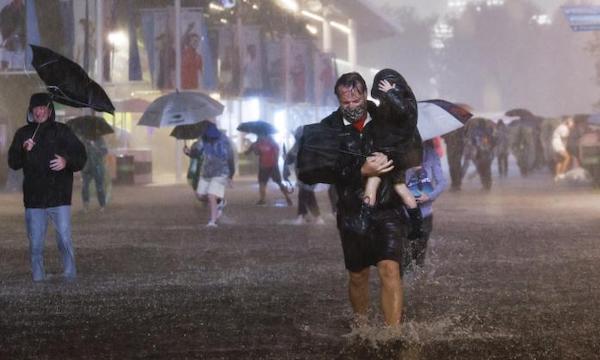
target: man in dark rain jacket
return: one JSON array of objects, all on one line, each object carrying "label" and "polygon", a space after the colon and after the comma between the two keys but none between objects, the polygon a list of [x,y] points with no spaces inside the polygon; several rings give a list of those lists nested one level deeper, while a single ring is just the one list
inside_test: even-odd
[{"label": "man in dark rain jacket", "polygon": [[73,173],[82,169],[86,161],[86,154],[84,146],[66,125],[55,122],[55,113],[51,98],[48,93],[38,93],[31,96],[27,117],[28,124],[17,130],[9,150],[9,165],[13,170],[23,169],[24,178],[23,185],[23,193],[27,234],[29,242],[33,281],[41,281],[45,279],[43,255],[48,219],[52,221],[56,230],[58,248],[61,253],[64,271],[63,275],[68,279],[73,279],[76,275],[75,261],[71,238],[71,206]]},{"label": "man in dark rain jacket", "polygon": [[[346,268],[349,272],[349,297],[358,324],[366,320],[369,303],[369,276],[370,266],[376,266],[381,283],[381,301],[384,318],[387,325],[396,326],[400,323],[402,307],[402,286],[400,274],[400,266],[402,247],[407,235],[407,221],[404,214],[402,200],[394,190],[392,177],[382,176],[382,181],[377,190],[375,210],[372,214],[370,232],[366,234],[355,231],[356,218],[361,216],[364,182],[369,177],[382,175],[392,170],[394,166],[384,153],[374,152],[374,128],[381,125],[380,115],[375,104],[367,101],[367,87],[363,78],[357,73],[347,73],[340,77],[334,87],[340,106],[337,111],[321,121],[322,125],[343,131],[344,135],[341,145],[343,151],[337,161],[334,184],[339,197],[337,204],[337,224],[342,243]],[[348,153],[364,154],[368,157],[356,156]]]}]

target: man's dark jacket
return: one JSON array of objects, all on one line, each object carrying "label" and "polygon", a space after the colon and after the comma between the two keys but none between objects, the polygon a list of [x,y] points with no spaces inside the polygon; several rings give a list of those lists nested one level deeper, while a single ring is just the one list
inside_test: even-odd
[{"label": "man's dark jacket", "polygon": [[[10,168],[17,170],[22,168],[24,173],[23,190],[24,204],[26,208],[46,208],[67,205],[71,205],[73,178],[73,173],[81,170],[85,164],[86,160],[85,148],[68,126],[54,121],[54,111],[53,107],[50,117],[45,122],[40,124],[36,133],[37,123],[29,122],[31,107],[28,113],[28,124],[18,129],[15,134],[9,150],[9,157],[8,161]],[[55,158],[55,154],[62,156],[66,161],[66,167],[60,171],[50,170],[50,161]],[[29,153],[23,147],[23,143],[35,133],[35,145]]]},{"label": "man's dark jacket", "polygon": [[[359,212],[361,206],[365,180],[362,176],[360,171],[366,157],[340,153],[334,172],[335,179],[334,183],[339,196],[338,207],[339,214],[354,214]],[[341,141],[341,149],[348,152],[357,153],[367,156],[375,151],[373,138],[374,134],[374,128],[381,125],[376,105],[368,101],[368,110],[372,119],[360,132],[351,125],[345,125],[339,109],[321,121],[321,125],[327,126],[339,130],[344,134]],[[377,199],[377,209],[397,209],[403,207],[403,202],[394,190],[392,179],[388,176],[383,175],[381,183],[378,188]]]}]

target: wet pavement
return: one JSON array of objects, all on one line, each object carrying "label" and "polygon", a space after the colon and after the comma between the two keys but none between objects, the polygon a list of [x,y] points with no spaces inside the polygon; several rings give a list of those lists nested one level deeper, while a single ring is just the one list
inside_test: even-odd
[{"label": "wet pavement", "polygon": [[[46,268],[51,277],[43,283],[31,283],[20,194],[0,194],[0,359],[185,359],[596,359],[600,349],[600,192],[584,187],[555,186],[546,174],[525,179],[511,178],[496,184],[490,193],[480,191],[475,181],[467,183],[461,193],[445,193],[436,203],[434,228],[424,273],[405,275],[405,316],[401,333],[391,333],[380,326],[377,275],[372,271],[372,324],[348,337],[350,313],[342,255],[333,218],[325,215],[326,225],[289,225],[286,220],[295,218],[295,208],[287,208],[276,189],[270,188],[268,207],[255,206],[257,187],[248,179],[238,181],[229,192],[224,222],[217,228],[205,228],[207,213],[186,185],[131,187],[113,187],[111,204],[103,214],[94,209],[84,214],[77,192],[74,197],[73,235],[79,274],[77,282],[63,282],[52,230],[46,244]],[[317,193],[323,213],[330,213],[325,191]]]}]

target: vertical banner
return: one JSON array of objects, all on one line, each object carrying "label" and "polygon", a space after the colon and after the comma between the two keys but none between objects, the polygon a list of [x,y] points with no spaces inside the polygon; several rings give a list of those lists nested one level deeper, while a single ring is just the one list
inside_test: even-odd
[{"label": "vertical banner", "polygon": [[144,42],[148,57],[150,71],[153,85],[159,89],[174,89],[175,85],[175,60],[174,37],[174,25],[170,15],[173,11],[165,10],[142,10],[142,30],[144,38]]},{"label": "vertical banner", "polygon": [[[39,27],[36,8],[34,0],[26,0],[26,35],[27,43],[35,45],[40,45],[41,40],[40,38]],[[33,57],[32,51],[30,47],[25,48],[26,54],[24,63],[24,67],[29,67],[26,65],[30,64]]]},{"label": "vertical banner", "polygon": [[197,9],[183,8],[181,15],[181,35],[182,33],[181,46],[182,52],[181,69],[182,89],[200,90],[201,89],[207,90],[214,89],[216,81],[215,76],[215,68],[206,26],[201,9]]},{"label": "vertical banner", "polygon": [[292,39],[290,45],[290,53],[288,61],[287,77],[288,81],[287,85],[290,93],[290,102],[307,102],[311,100],[312,96],[312,64],[311,45],[308,40],[300,39]]},{"label": "vertical banner", "polygon": [[233,27],[225,26],[218,29],[218,56],[219,62],[218,71],[219,77],[218,75],[219,82],[218,87],[220,92],[223,97],[234,97],[239,95],[240,83],[240,63],[239,52]]},{"label": "vertical banner", "polygon": [[96,44],[96,8],[93,0],[86,0],[82,1],[77,1],[73,2],[74,21],[74,35],[73,60],[81,65],[88,73],[95,68]]},{"label": "vertical banner", "polygon": [[0,50],[0,71],[8,71],[23,70],[25,59],[26,33],[25,19],[26,15],[26,8],[24,0],[0,0],[0,33],[1,37]]},{"label": "vertical banner", "polygon": [[[61,53],[67,57],[71,59],[74,57],[73,50],[75,38],[75,28],[74,19],[73,0],[61,0],[59,3],[59,8],[61,20],[64,39],[63,38],[62,44]],[[30,23],[28,20],[27,25],[29,28]]]},{"label": "vertical banner", "polygon": [[260,27],[256,26],[244,25],[242,31],[242,37],[240,40],[240,54],[242,66],[242,72],[241,76],[242,82],[242,96],[252,96],[261,94],[264,90],[263,73],[262,69],[263,59],[263,51],[262,47]]},{"label": "vertical banner", "polygon": [[336,106],[338,103],[334,91],[334,86],[337,79],[337,73],[335,65],[335,59],[333,53],[324,53],[316,51],[315,53],[315,73],[314,71],[315,79],[315,104],[319,106]]},{"label": "vertical banner", "polygon": [[265,46],[267,83],[266,88],[266,94],[276,100],[281,101],[285,101],[285,67],[283,41],[279,40],[272,40],[266,42]]},{"label": "vertical banner", "polygon": [[128,77],[129,81],[137,81],[142,80],[141,60],[140,60],[137,36],[138,13],[133,10],[133,0],[128,0],[128,13],[129,23],[128,30],[129,36]]}]

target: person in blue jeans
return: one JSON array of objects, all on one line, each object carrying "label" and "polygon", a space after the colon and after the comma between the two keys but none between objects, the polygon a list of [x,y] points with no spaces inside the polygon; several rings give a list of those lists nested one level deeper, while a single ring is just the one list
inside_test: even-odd
[{"label": "person in blue jeans", "polygon": [[440,158],[435,149],[433,139],[423,141],[423,161],[421,169],[415,168],[407,170],[406,175],[406,182],[409,189],[414,195],[422,214],[423,221],[422,230],[422,235],[414,239],[409,240],[409,247],[410,251],[407,251],[403,267],[409,267],[408,260],[415,263],[416,266],[422,267],[424,264],[428,241],[433,227],[433,203],[438,197],[448,186],[448,182],[443,173],[441,165]]},{"label": "person in blue jeans", "polygon": [[29,246],[33,280],[40,281],[45,279],[44,261],[43,252],[48,220],[52,222],[56,231],[57,245],[62,257],[63,267],[63,275],[68,279],[74,279],[76,275],[75,257],[71,237],[71,208],[73,173],[82,169],[87,158],[84,146],[67,125],[55,122],[55,112],[50,95],[46,93],[36,93],[31,96],[27,116],[28,124],[18,129],[15,134],[9,150],[9,166],[14,170],[23,169],[23,195],[25,210],[25,220]]}]

